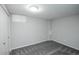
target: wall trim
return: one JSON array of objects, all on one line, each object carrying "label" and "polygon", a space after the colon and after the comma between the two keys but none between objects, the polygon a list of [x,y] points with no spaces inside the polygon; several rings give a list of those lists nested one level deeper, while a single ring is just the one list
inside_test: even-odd
[{"label": "wall trim", "polygon": [[8,16],[10,16],[11,15],[4,4],[0,4],[0,5]]},{"label": "wall trim", "polygon": [[29,46],[41,43],[42,42],[49,41],[51,40],[45,40],[37,42],[30,44],[17,47],[13,47],[9,50],[10,52],[15,49],[19,49],[20,48]]}]

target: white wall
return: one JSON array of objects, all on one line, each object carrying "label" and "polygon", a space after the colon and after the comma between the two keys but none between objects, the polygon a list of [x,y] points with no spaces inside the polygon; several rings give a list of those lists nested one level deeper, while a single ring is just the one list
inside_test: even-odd
[{"label": "white wall", "polygon": [[[1,6],[0,4],[0,52],[1,56],[3,54],[8,54],[9,52],[8,45],[8,41],[9,29],[8,30],[9,26],[8,28],[9,24],[9,17]],[[4,45],[4,43],[5,43],[5,44]]]},{"label": "white wall", "polygon": [[52,36],[51,40],[53,40],[66,45],[79,50],[79,15],[74,15],[76,16],[67,17],[65,18],[52,20]]},{"label": "white wall", "polygon": [[[34,18],[22,16],[23,15],[12,15],[12,35],[13,33],[12,38],[12,48],[14,49],[20,47],[26,46],[38,43],[44,41],[48,40],[48,21],[46,20]],[[25,21],[26,19],[26,23]]]},{"label": "white wall", "polygon": [[[49,40],[53,40],[63,44],[79,50],[79,44],[78,46],[79,40],[79,15],[72,16],[64,18],[52,20],[50,21],[49,19],[49,21],[41,19],[34,18],[22,16],[23,15],[12,15],[12,35],[13,33],[12,38],[12,42],[11,40],[12,44],[11,46],[13,49],[17,48],[30,45],[38,43],[44,41]],[[26,19],[26,23],[25,21]]]}]

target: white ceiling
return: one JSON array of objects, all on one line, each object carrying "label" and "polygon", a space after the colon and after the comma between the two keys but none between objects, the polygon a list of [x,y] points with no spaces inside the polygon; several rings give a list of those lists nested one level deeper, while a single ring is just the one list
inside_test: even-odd
[{"label": "white ceiling", "polygon": [[28,16],[39,18],[44,19],[54,19],[64,17],[75,15],[75,14],[79,14],[79,5],[75,4],[35,4],[42,10],[40,12],[36,13],[34,13],[26,9],[27,4],[7,4],[5,5],[8,10],[11,14],[18,14]]}]

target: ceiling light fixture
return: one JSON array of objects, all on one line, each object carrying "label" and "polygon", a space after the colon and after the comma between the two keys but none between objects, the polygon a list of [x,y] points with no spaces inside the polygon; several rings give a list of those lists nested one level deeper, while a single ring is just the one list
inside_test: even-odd
[{"label": "ceiling light fixture", "polygon": [[39,6],[33,5],[27,5],[27,9],[33,12],[39,12],[40,11]]},{"label": "ceiling light fixture", "polygon": [[33,12],[37,12],[38,11],[38,7],[34,6],[31,6],[29,9]]}]

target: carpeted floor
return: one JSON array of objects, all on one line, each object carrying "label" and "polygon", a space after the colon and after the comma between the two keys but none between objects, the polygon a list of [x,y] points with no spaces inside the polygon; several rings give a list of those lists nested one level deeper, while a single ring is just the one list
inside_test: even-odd
[{"label": "carpeted floor", "polygon": [[10,55],[78,55],[79,53],[79,51],[72,48],[66,46],[58,43],[54,41],[47,41],[43,42],[33,45],[20,48],[12,50],[10,53]]}]

